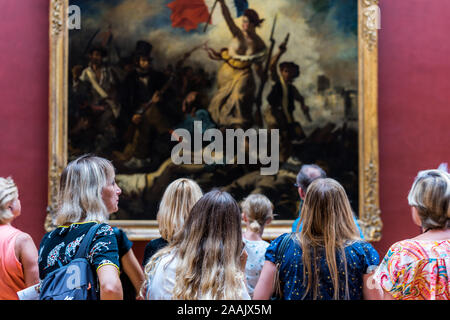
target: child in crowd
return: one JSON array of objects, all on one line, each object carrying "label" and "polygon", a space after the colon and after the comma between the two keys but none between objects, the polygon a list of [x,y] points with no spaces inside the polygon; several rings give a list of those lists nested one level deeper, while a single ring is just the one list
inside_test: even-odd
[{"label": "child in crowd", "polygon": [[245,199],[241,205],[242,209],[242,218],[246,225],[246,230],[243,235],[243,239],[248,256],[245,269],[245,273],[248,291],[250,296],[253,297],[253,292],[265,261],[265,253],[269,243],[262,239],[262,235],[264,231],[264,227],[272,221],[273,217],[273,204],[266,196],[259,194],[252,194]]},{"label": "child in crowd", "polygon": [[11,222],[21,214],[21,204],[19,198],[18,189],[14,182],[11,178],[0,178],[0,300],[18,300],[17,292],[22,290],[39,282],[38,259],[38,252],[31,236],[11,226]]}]

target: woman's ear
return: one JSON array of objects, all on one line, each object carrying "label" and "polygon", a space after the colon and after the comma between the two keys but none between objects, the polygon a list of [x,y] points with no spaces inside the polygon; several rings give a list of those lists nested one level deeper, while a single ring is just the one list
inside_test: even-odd
[{"label": "woman's ear", "polygon": [[246,222],[248,222],[247,216],[246,216],[245,212],[242,212],[241,216],[243,221]]},{"label": "woman's ear", "polygon": [[273,218],[268,218],[265,223],[265,225],[266,225],[270,224],[273,220]]},{"label": "woman's ear", "polygon": [[411,212],[413,221],[417,226],[422,227],[422,222],[419,215],[418,211],[416,207],[412,206],[411,208]]},{"label": "woman's ear", "polygon": [[304,200],[306,198],[306,194],[302,188],[300,187],[299,186],[298,191],[300,198]]}]

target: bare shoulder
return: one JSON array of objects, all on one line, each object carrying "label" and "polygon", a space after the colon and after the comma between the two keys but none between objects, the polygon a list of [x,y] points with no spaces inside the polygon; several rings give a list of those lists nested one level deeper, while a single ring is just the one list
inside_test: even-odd
[{"label": "bare shoulder", "polygon": [[17,256],[20,256],[20,252],[30,250],[30,248],[36,248],[34,242],[32,238],[28,233],[22,232],[16,238],[15,248]]},{"label": "bare shoulder", "polygon": [[33,239],[28,233],[22,232],[17,236],[16,240],[16,244],[19,243],[23,244],[31,241],[32,243]]}]

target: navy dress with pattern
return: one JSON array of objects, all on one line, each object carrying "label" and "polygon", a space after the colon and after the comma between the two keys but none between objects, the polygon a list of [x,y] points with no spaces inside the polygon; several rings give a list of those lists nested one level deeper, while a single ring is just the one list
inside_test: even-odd
[{"label": "navy dress with pattern", "polygon": [[[307,285],[307,278],[304,282],[303,274],[302,249],[297,239],[290,239],[281,262],[279,279],[280,278],[283,294],[283,299],[290,300],[309,300],[313,299],[312,289],[304,298]],[[349,298],[351,300],[357,300],[362,299],[362,295],[363,275],[367,272],[368,268],[379,264],[379,255],[372,245],[363,241],[355,241],[349,243],[345,248],[345,252],[347,263]],[[326,262],[324,249],[318,251],[319,279],[319,290],[317,299],[322,300],[333,300],[334,291],[331,276]],[[276,254],[283,238],[290,235],[286,233],[273,240],[270,245],[266,250],[265,259],[276,264]],[[339,299],[345,299],[345,276],[343,260],[338,253],[337,262],[340,282]]]}]

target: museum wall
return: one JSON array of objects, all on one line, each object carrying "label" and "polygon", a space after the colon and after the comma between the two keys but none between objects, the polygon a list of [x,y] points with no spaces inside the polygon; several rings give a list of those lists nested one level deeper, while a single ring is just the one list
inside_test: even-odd
[{"label": "museum wall", "polygon": [[[379,126],[380,206],[383,223],[383,237],[381,241],[373,243],[380,255],[384,255],[389,246],[396,241],[416,235],[420,230],[412,223],[406,197],[417,170],[436,167],[441,162],[450,160],[449,108],[450,94],[450,82],[448,78],[450,71],[450,45],[446,31],[450,29],[450,2],[446,0],[381,0],[381,25],[379,47]],[[23,214],[14,222],[15,226],[31,234],[37,245],[45,232],[43,227],[46,214],[47,196],[48,134],[48,0],[1,0],[0,5],[0,98],[0,176],[12,176],[19,187]],[[139,260],[143,257],[144,242],[137,242],[134,247]]]}]

